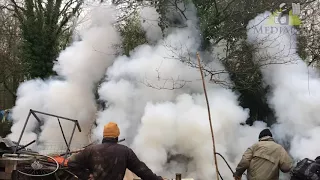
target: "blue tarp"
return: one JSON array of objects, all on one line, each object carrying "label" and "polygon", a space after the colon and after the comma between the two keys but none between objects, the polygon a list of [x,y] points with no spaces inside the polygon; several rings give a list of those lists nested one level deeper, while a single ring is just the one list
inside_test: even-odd
[{"label": "blue tarp", "polygon": [[0,110],[0,120],[2,120],[4,113],[4,111],[2,110]]},{"label": "blue tarp", "polygon": [[[11,121],[12,119],[11,110],[9,109],[5,110],[0,110],[0,121]],[[4,115],[6,114],[6,116]],[[5,119],[4,117],[5,116]]]}]

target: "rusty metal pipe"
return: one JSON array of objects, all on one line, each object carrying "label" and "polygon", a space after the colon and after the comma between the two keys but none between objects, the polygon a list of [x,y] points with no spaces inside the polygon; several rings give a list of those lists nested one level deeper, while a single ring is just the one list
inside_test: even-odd
[{"label": "rusty metal pipe", "polygon": [[118,143],[121,142],[125,141],[125,138],[120,140],[119,139]]},{"label": "rusty metal pipe", "polygon": [[31,141],[31,142],[27,144],[22,146],[16,150],[17,152],[27,147],[36,142],[36,140],[35,140]]}]

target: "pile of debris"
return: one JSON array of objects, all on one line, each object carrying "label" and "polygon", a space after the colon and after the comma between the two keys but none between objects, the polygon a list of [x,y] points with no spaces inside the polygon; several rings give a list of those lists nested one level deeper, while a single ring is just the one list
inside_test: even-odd
[{"label": "pile of debris", "polygon": [[7,159],[9,158],[2,157],[6,154],[12,154],[16,151],[18,151],[22,154],[36,154],[38,153],[31,150],[32,149],[27,149],[26,147],[31,144],[35,142],[35,141],[32,142],[25,146],[20,146],[22,145],[17,146],[18,143],[10,140],[10,139],[0,137],[0,179],[12,179],[12,174],[16,167],[18,161],[14,161]]}]

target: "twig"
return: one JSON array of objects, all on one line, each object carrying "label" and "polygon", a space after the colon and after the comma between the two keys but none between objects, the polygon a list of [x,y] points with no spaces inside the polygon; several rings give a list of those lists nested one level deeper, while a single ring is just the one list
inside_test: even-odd
[{"label": "twig", "polygon": [[209,121],[211,133],[212,136],[213,148],[214,162],[215,160],[216,174],[217,180],[219,180],[219,173],[217,161],[216,154],[215,142],[213,130],[211,118],[209,103],[208,99],[207,94],[204,78],[202,70],[202,66],[201,65],[199,53],[197,51],[197,57],[202,80],[204,92],[206,100],[207,107],[208,111]]}]

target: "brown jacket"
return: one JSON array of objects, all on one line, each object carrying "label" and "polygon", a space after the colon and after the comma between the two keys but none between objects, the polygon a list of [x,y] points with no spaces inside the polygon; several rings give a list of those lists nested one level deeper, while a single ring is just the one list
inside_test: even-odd
[{"label": "brown jacket", "polygon": [[274,142],[273,138],[269,136],[260,139],[260,141],[247,149],[243,155],[241,160],[236,169],[235,176],[241,177],[243,173],[247,170],[247,176],[248,180],[279,180],[279,168],[283,172],[289,172],[292,167],[292,160],[291,158],[282,146]]},{"label": "brown jacket", "polygon": [[78,170],[82,170],[82,172],[87,169],[93,174],[94,180],[123,180],[127,168],[144,180],[163,180],[160,176],[155,175],[144,163],[140,161],[136,155],[132,150],[126,146],[117,143],[117,139],[104,139],[102,144],[94,145],[87,148],[69,160],[68,165],[71,169]]}]

